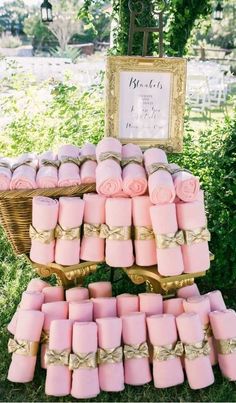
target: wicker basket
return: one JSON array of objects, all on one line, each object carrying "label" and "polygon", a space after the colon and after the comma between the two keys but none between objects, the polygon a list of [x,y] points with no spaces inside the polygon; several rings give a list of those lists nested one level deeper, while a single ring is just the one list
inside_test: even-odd
[{"label": "wicker basket", "polygon": [[29,254],[31,244],[29,236],[29,229],[32,219],[32,198],[35,196],[44,196],[53,198],[57,198],[61,196],[80,196],[85,193],[95,192],[95,184],[90,184],[86,185],[82,185],[70,187],[29,190],[22,190],[0,191],[0,217],[1,223],[16,254]]}]

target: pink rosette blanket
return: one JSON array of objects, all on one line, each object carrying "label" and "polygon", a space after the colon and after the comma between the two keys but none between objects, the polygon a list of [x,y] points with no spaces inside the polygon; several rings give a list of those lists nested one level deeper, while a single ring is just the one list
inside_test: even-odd
[{"label": "pink rosette blanket", "polygon": [[142,165],[143,161],[143,157],[141,149],[138,145],[131,144],[127,144],[122,147],[122,162],[123,170],[122,174],[123,182],[123,191],[131,197],[143,195],[147,189],[147,178],[145,170]]},{"label": "pink rosette blanket", "polygon": [[71,145],[64,145],[59,148],[58,153],[58,158],[61,163],[58,174],[58,186],[63,187],[76,186],[81,184],[80,173],[79,164],[80,166],[79,148],[75,146]]}]

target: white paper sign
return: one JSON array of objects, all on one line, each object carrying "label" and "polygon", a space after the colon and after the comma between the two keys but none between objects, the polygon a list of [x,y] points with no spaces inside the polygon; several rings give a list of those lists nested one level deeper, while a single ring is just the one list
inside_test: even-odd
[{"label": "white paper sign", "polygon": [[120,94],[119,137],[129,139],[135,138],[154,139],[168,139],[169,135],[169,118],[171,87],[171,82],[172,74],[163,72],[138,72],[122,71],[120,74]]}]

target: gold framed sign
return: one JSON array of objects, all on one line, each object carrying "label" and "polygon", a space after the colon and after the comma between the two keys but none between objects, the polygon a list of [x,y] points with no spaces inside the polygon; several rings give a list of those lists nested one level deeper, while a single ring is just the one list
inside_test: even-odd
[{"label": "gold framed sign", "polygon": [[106,136],[116,137],[124,144],[132,142],[138,144],[143,148],[154,146],[160,147],[170,152],[178,152],[182,151],[185,98],[186,78],[186,60],[181,58],[164,58],[125,56],[111,56],[107,58],[106,81],[106,107],[105,132]]}]

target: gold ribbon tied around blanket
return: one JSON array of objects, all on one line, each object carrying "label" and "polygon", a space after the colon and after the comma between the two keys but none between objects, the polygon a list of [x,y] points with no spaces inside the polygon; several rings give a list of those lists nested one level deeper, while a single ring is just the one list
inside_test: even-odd
[{"label": "gold ribbon tied around blanket", "polygon": [[51,166],[55,168],[59,168],[61,164],[61,161],[57,160],[42,159],[40,163],[41,163],[42,166]]},{"label": "gold ribbon tied around blanket", "polygon": [[46,352],[45,359],[46,365],[55,365],[68,366],[69,364],[70,349],[66,349],[62,351],[52,350],[48,349]]},{"label": "gold ribbon tied around blanket", "polygon": [[38,342],[23,340],[19,340],[10,338],[8,342],[8,351],[9,353],[13,353],[25,356],[35,356],[37,355],[39,343]]},{"label": "gold ribbon tied around blanket", "polygon": [[104,239],[113,240],[120,240],[124,241],[132,239],[131,238],[131,227],[129,226],[125,227],[113,226],[109,226],[106,224],[102,224],[101,226],[100,237]]},{"label": "gold ribbon tied around blanket", "polygon": [[154,346],[153,359],[156,360],[161,361],[165,361],[179,357],[180,357],[183,355],[184,349],[182,342],[178,341],[178,342],[162,346]]},{"label": "gold ribbon tied around blanket", "polygon": [[76,354],[70,354],[69,359],[69,369],[71,370],[75,370],[81,368],[96,368],[97,366],[96,353],[92,352],[91,353],[83,354],[84,353]]},{"label": "gold ribbon tied around blanket", "polygon": [[48,344],[49,342],[49,331],[43,330],[41,334],[40,343],[43,344]]},{"label": "gold ribbon tied around blanket", "polygon": [[173,168],[171,169],[171,173],[172,175],[180,172],[186,172],[190,174],[191,174],[193,173],[189,170],[184,168],[179,167],[177,168]]},{"label": "gold ribbon tied around blanket", "polygon": [[204,356],[208,356],[210,353],[211,349],[208,341],[206,340],[204,340],[199,342],[191,344],[184,344],[184,349],[185,357],[189,360],[193,360],[199,357]]},{"label": "gold ribbon tied around blanket", "polygon": [[122,347],[115,347],[117,348],[109,349],[105,349],[99,348],[97,354],[98,363],[101,364],[107,364],[118,363],[122,362],[123,356],[123,351]]},{"label": "gold ribbon tied around blanket", "polygon": [[147,358],[149,357],[149,353],[148,346],[146,342],[142,342],[144,343],[133,345],[124,344],[124,356],[126,360],[135,358],[136,359],[143,358]]},{"label": "gold ribbon tied around blanket", "polygon": [[124,168],[126,166],[131,163],[136,163],[134,164],[142,165],[143,161],[143,157],[141,156],[132,156],[134,157],[127,158],[123,158],[121,162],[121,166]]},{"label": "gold ribbon tied around blanket", "polygon": [[183,245],[185,241],[184,239],[184,235],[182,230],[180,230],[175,233],[161,234],[155,234],[157,248],[160,249],[164,249],[171,248]]},{"label": "gold ribbon tied around blanket", "polygon": [[81,229],[81,227],[77,227],[69,229],[64,229],[58,224],[55,229],[55,238],[63,240],[71,240],[80,239]]},{"label": "gold ribbon tied around blanket", "polygon": [[104,152],[100,154],[98,159],[100,163],[101,162],[109,159],[111,159],[115,161],[120,164],[122,159],[121,156],[121,154],[116,152]]},{"label": "gold ribbon tied around blanket", "polygon": [[11,167],[10,163],[9,163],[5,161],[0,161],[0,167],[10,169],[11,171]]},{"label": "gold ribbon tied around blanket", "polygon": [[190,245],[203,242],[209,242],[211,238],[210,232],[209,232],[208,228],[204,227],[200,228],[191,230],[185,230],[184,233],[185,241],[187,245]]},{"label": "gold ribbon tied around blanket", "polygon": [[78,157],[71,157],[67,156],[63,156],[60,158],[60,162],[61,164],[68,163],[73,163],[79,167],[80,165],[80,158]]},{"label": "gold ribbon tied around blanket", "polygon": [[92,224],[84,223],[83,228],[83,233],[85,238],[93,237],[98,238],[100,237],[101,225],[102,224]]},{"label": "gold ribbon tied around blanket", "polygon": [[37,164],[35,160],[31,158],[27,158],[29,159],[26,159],[22,161],[16,163],[12,165],[12,171],[13,171],[22,166],[25,165],[29,166],[35,169],[36,171],[37,165]]},{"label": "gold ribbon tied around blanket", "polygon": [[87,155],[83,156],[80,156],[80,162],[81,166],[84,162],[90,161],[92,161],[96,162],[96,156],[94,155]]},{"label": "gold ribbon tied around blanket", "polygon": [[204,336],[206,340],[210,337],[214,336],[213,335],[212,330],[210,323],[209,323],[203,326],[203,328]]},{"label": "gold ribbon tied around blanket", "polygon": [[134,229],[134,240],[151,240],[155,239],[155,236],[152,227],[148,226],[135,226]]},{"label": "gold ribbon tied around blanket", "polygon": [[31,240],[36,240],[40,242],[45,244],[49,244],[55,239],[55,235],[54,230],[36,230],[31,224],[30,227],[29,233]]},{"label": "gold ribbon tied around blanket", "polygon": [[236,353],[236,337],[234,338],[227,339],[221,340],[216,340],[216,344],[217,350],[218,353],[223,355],[228,354]]},{"label": "gold ribbon tied around blanket", "polygon": [[148,175],[151,175],[156,172],[160,170],[163,170],[171,174],[172,174],[172,170],[168,163],[154,163],[150,165],[146,168]]}]

